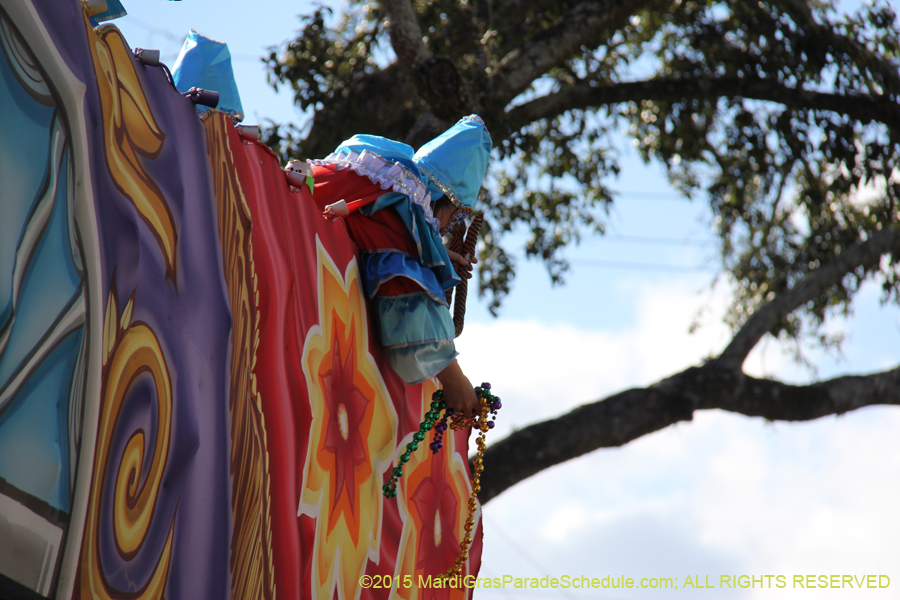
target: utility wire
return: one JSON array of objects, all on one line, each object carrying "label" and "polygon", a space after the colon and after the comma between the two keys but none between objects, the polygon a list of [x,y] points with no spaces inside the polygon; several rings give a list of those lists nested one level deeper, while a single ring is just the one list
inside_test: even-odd
[{"label": "utility wire", "polygon": [[[549,570],[542,565],[501,528],[497,522],[491,520],[490,529],[496,533],[515,551],[542,575],[550,575]],[[573,600],[577,600],[576,597],[567,590],[560,590],[565,597]],[[484,515],[482,512],[482,517],[484,520]]]},{"label": "utility wire", "polygon": [[162,27],[156,26],[145,22],[140,19],[131,16],[127,16],[127,22],[147,31],[151,34],[158,34],[172,42],[182,44],[186,35],[177,35],[171,31]]},{"label": "utility wire", "polygon": [[690,202],[690,199],[673,192],[634,191],[613,192],[623,199],[645,201],[663,201]]},{"label": "utility wire", "polygon": [[705,240],[694,238],[680,238],[651,236],[629,235],[625,234],[621,235],[614,235],[609,234],[599,236],[595,239],[610,241],[629,243],[641,243],[663,245],[690,246],[706,247],[714,244],[716,240]]},{"label": "utility wire", "polygon": [[566,260],[572,264],[594,267],[635,270],[673,272],[674,271],[683,272],[716,272],[713,268],[701,265],[683,265],[621,261],[617,261],[597,259],[587,259],[571,258]]}]

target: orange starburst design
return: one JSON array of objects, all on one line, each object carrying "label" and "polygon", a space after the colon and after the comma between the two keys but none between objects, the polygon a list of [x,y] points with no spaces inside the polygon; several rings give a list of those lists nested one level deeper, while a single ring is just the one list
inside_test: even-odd
[{"label": "orange starburst design", "polygon": [[[432,582],[451,567],[460,551],[460,542],[465,535],[464,526],[468,515],[467,504],[471,491],[471,485],[463,456],[457,452],[456,433],[448,429],[444,436],[444,447],[434,456],[429,448],[432,432],[411,456],[410,460],[404,467],[404,476],[400,479],[398,497],[403,525],[395,572],[396,580],[403,581],[404,576],[409,575],[412,586],[392,589],[392,598],[404,600],[465,598],[467,590],[463,587],[435,586],[419,589],[420,577],[427,580],[430,575]],[[430,408],[432,395],[437,388],[430,380],[422,385],[422,419]],[[412,438],[412,432],[398,444],[403,448]],[[481,516],[480,506],[475,514],[476,522]],[[468,563],[461,575],[468,575]]]},{"label": "orange starburst design", "polygon": [[381,488],[384,471],[388,469],[396,438],[397,418],[377,365],[368,350],[367,317],[356,260],[351,260],[343,276],[317,238],[317,259],[319,323],[307,332],[302,361],[312,415],[311,433],[298,512],[317,519],[311,591],[314,598],[331,598],[336,590],[340,599],[358,598],[360,591],[358,583],[370,558],[377,561],[381,530],[382,501]]}]

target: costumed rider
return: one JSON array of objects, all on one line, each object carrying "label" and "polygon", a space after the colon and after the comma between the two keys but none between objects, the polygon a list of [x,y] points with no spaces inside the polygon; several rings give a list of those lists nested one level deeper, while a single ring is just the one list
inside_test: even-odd
[{"label": "costumed rider", "polygon": [[493,144],[481,118],[472,114],[414,152],[407,144],[372,135],[357,135],[344,142],[324,160],[310,160],[315,181],[313,197],[327,219],[344,218],[349,234],[360,249],[360,265],[364,289],[374,311],[381,344],[388,350],[391,367],[411,386],[436,376],[443,388],[446,405],[469,416],[479,406],[473,387],[458,364],[454,340],[454,326],[445,293],[460,282],[450,260],[464,266],[467,277],[476,259],[447,252],[441,237],[454,224],[472,214]]}]

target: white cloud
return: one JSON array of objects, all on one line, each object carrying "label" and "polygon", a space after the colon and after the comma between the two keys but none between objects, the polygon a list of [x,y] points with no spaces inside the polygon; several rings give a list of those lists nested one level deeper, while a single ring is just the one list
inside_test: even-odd
[{"label": "white cloud", "polygon": [[[717,411],[699,412],[692,422],[679,424],[616,449],[601,450],[546,471],[510,489],[485,507],[484,575],[537,577],[562,575],[660,577],[707,576],[716,584],[720,575],[785,574],[788,588],[699,591],[711,598],[856,598],[857,590],[792,590],[792,574],[888,574],[893,588],[900,585],[900,516],[894,507],[900,491],[900,413],[894,408],[872,408],[802,424],[772,423]],[[725,346],[726,328],[710,324],[691,337],[684,330],[702,301],[687,287],[643,286],[616,290],[633,298],[637,309],[633,327],[616,332],[582,330],[570,325],[553,326],[533,320],[471,324],[459,344],[463,368],[468,374],[490,379],[505,402],[499,417],[501,427],[488,438],[499,439],[512,424],[521,425],[567,411],[574,406],[630,387],[646,385],[695,363]],[[822,369],[864,372],[882,367],[872,362],[898,363],[895,349],[873,336],[882,314],[870,329],[851,322],[854,334],[847,348],[848,362]],[[608,598],[688,598],[683,589],[670,594],[659,590],[599,590],[593,596]],[[765,357],[770,375],[801,374],[782,353]],[[526,595],[505,589],[503,598],[558,597],[562,594]],[[860,303],[862,320],[872,317],[872,297]],[[584,597],[571,590],[566,597]]]},{"label": "white cloud", "polygon": [[[693,423],[662,431],[617,450],[603,450],[550,470],[509,490],[485,507],[485,563],[492,573],[528,577],[571,573],[602,577],[611,573],[635,577],[705,575],[715,582],[722,575],[784,574],[790,583],[792,574],[889,574],[893,587],[900,579],[896,557],[900,555],[900,517],[893,506],[900,489],[900,454],[896,443],[900,415],[889,409],[876,409],[806,424],[770,426],[758,420],[717,412],[699,414]],[[855,590],[792,590],[789,585],[777,598],[826,597],[855,598]],[[774,590],[718,590],[709,597],[771,598]],[[659,591],[627,591],[603,597],[661,598],[676,597]]]},{"label": "white cloud", "polygon": [[523,321],[502,319],[487,323],[477,322],[468,325],[457,344],[463,369],[474,383],[489,379],[498,394],[506,400],[499,421],[521,425],[565,412],[574,407],[632,387],[644,386],[699,362],[722,347],[727,338],[726,327],[713,325],[702,328],[697,334],[688,335],[687,328],[702,302],[699,297],[688,284],[676,287],[641,285],[627,287],[619,292],[633,297],[637,307],[637,322],[633,328],[617,332],[580,329],[570,324],[550,324],[533,319]]}]

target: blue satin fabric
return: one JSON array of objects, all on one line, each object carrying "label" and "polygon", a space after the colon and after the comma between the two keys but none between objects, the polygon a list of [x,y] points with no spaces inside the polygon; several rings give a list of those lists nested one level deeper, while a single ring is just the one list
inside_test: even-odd
[{"label": "blue satin fabric", "polygon": [[376,296],[381,284],[396,277],[405,277],[414,281],[437,303],[447,307],[444,290],[433,271],[423,266],[413,258],[398,252],[386,251],[382,252],[362,252],[360,258],[361,268],[365,291],[369,298]]},{"label": "blue satin fabric", "polygon": [[388,349],[390,363],[395,371],[410,385],[416,385],[424,382],[434,377],[453,361],[458,354],[455,350],[453,342],[448,340],[419,345],[398,348]]},{"label": "blue satin fabric", "polygon": [[447,307],[437,303],[427,292],[423,291],[397,296],[374,296],[373,307],[378,315],[378,324],[379,335],[382,345],[388,348],[403,347],[445,340],[452,342],[455,332],[450,312]]}]

